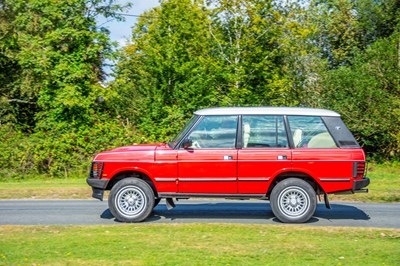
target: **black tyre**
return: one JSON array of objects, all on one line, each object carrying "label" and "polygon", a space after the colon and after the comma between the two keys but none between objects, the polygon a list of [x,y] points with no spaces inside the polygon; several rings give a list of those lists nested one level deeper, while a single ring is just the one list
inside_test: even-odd
[{"label": "black tyre", "polygon": [[155,202],[154,193],[151,187],[144,181],[140,179],[134,178],[127,178],[122,180],[115,184],[111,190],[108,201],[109,208],[111,212],[118,221],[125,222],[140,222],[146,219],[151,213]]},{"label": "black tyre", "polygon": [[303,223],[308,221],[315,213],[317,203],[315,191],[310,184],[303,180],[296,178],[289,178],[280,182],[274,187],[270,196],[270,202],[273,213],[281,222],[288,223]]}]

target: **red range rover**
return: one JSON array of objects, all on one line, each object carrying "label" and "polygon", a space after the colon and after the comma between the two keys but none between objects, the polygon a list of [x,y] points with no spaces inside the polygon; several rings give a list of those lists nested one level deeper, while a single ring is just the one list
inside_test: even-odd
[{"label": "red range rover", "polygon": [[169,143],[127,146],[99,153],[93,160],[87,183],[93,188],[93,197],[102,200],[104,191],[111,190],[108,201],[110,211],[117,220],[125,222],[139,222],[146,219],[161,199],[165,198],[169,208],[174,207],[173,199],[185,199],[193,197],[210,198],[232,198],[269,200],[274,214],[281,222],[299,223],[308,221],[315,213],[317,202],[317,196],[323,195],[326,207],[330,208],[327,193],[345,193],[366,192],[370,181],[364,176],[366,164],[364,152],[336,112],[320,109],[300,108],[244,107],[242,108],[215,108],[198,110],[178,135]]}]

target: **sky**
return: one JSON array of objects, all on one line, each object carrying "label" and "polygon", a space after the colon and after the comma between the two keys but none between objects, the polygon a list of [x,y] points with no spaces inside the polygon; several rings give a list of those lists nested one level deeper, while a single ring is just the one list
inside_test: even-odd
[{"label": "sky", "polygon": [[[97,19],[98,25],[104,24],[101,26],[110,30],[110,37],[112,41],[117,41],[122,47],[131,36],[131,31],[136,22],[137,17],[125,17],[125,21],[119,22],[115,20],[107,22],[108,21],[104,17],[100,17]],[[159,5],[159,0],[117,0],[115,4],[120,4],[122,5],[128,2],[133,3],[133,6],[128,10],[123,13],[127,13],[125,14],[139,15],[143,13],[143,12]]]},{"label": "sky", "polygon": [[[110,32],[110,40],[118,42],[119,46],[122,47],[130,40],[132,29],[136,22],[137,18],[135,17],[126,16],[124,21],[119,21],[115,20],[107,21],[108,20],[100,15],[97,19],[97,25],[107,28]],[[143,13],[143,12],[159,5],[159,0],[118,0],[114,3],[123,5],[128,2],[134,3],[130,9],[125,11],[124,14],[139,15]],[[107,73],[106,82],[112,81],[114,78],[111,76],[112,70],[110,66],[107,66],[102,69]],[[106,64],[114,64],[108,61]]]}]

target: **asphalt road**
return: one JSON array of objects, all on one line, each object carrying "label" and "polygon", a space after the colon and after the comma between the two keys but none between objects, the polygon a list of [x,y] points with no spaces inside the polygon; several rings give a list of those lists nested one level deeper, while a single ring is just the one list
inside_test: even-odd
[{"label": "asphalt road", "polygon": [[[95,200],[0,200],[0,225],[65,225],[118,224],[109,211],[106,201],[102,202]],[[273,215],[269,203],[262,201],[217,200],[183,200],[176,203],[176,208],[172,210],[167,210],[164,200],[156,207],[152,215],[144,223],[229,223],[252,224],[281,224]],[[357,203],[337,203],[331,203],[332,210],[327,210],[323,204],[319,204],[315,216],[305,225],[322,226],[341,226],[364,227],[395,228],[400,228],[400,203],[385,204]]]}]

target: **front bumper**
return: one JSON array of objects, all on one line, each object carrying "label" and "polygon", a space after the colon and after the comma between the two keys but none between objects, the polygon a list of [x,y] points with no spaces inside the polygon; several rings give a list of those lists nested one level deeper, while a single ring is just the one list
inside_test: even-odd
[{"label": "front bumper", "polygon": [[359,191],[364,188],[368,186],[370,183],[370,179],[367,177],[362,178],[364,179],[358,180],[354,180],[353,183],[353,187],[352,191],[355,192]]},{"label": "front bumper", "polygon": [[87,180],[86,180],[89,186],[93,187],[92,188],[93,194],[92,192],[92,197],[100,200],[103,201],[103,197],[104,191],[106,188],[108,184],[109,180],[105,179],[99,179],[87,178]]}]

